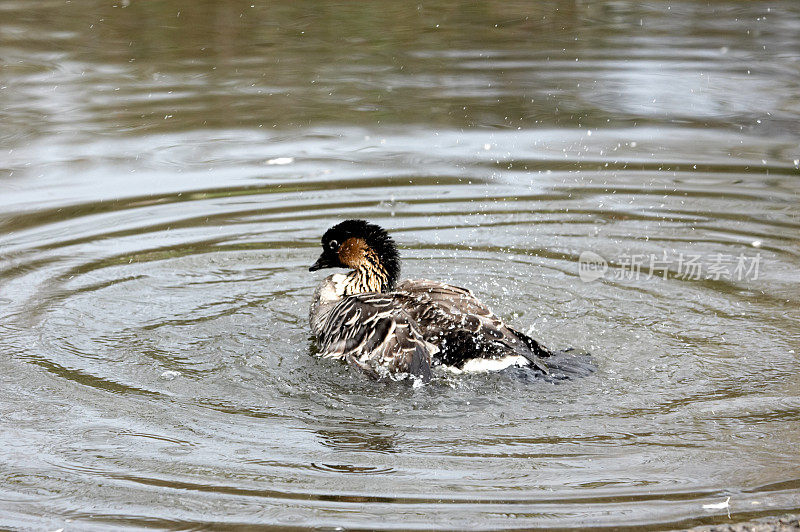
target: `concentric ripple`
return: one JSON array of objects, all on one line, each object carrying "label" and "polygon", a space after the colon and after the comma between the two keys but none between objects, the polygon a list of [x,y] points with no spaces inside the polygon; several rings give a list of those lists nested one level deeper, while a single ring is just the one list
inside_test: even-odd
[{"label": "concentric ripple", "polygon": [[[703,509],[729,496],[732,520],[800,510],[800,283],[800,155],[797,5],[730,2],[672,3],[571,5],[544,2],[536,7],[494,2],[456,12],[382,4],[401,30],[386,36],[354,5],[328,5],[325,14],[286,4],[274,9],[204,1],[189,9],[164,3],[42,3],[31,18],[27,2],[0,6],[3,56],[0,149],[0,428],[0,526],[24,529],[218,529],[265,525],[403,529],[575,528],[666,529],[727,520],[728,509]],[[308,302],[320,275],[309,273],[323,230],[346,217],[365,217],[388,228],[401,246],[404,276],[439,279],[470,288],[508,321],[552,347],[591,351],[597,371],[560,382],[529,379],[524,371],[440,377],[421,388],[372,381],[337,362],[315,358],[307,322]]]}]

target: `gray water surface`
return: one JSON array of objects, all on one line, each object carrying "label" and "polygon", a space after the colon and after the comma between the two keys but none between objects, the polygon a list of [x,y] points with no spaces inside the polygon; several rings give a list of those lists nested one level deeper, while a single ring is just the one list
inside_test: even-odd
[{"label": "gray water surface", "polygon": [[[3,0],[0,11],[0,527],[18,529],[218,529],[265,525],[365,528],[675,528],[800,511],[800,4],[795,1],[401,2],[99,1]],[[441,378],[424,387],[372,382],[345,365],[315,358],[307,322],[308,302],[321,273],[309,273],[325,228],[351,216],[385,225],[400,243],[405,277],[428,277],[468,287],[510,323],[555,348],[574,347],[592,352],[597,372],[558,384],[527,379],[513,372]],[[588,256],[607,268],[593,281],[579,273]],[[703,508],[730,497],[730,508]]]}]

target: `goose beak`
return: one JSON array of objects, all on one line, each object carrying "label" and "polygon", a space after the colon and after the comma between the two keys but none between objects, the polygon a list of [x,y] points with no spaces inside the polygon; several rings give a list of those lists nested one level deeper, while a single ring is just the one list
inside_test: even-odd
[{"label": "goose beak", "polygon": [[320,269],[336,267],[336,264],[331,263],[328,257],[327,257],[323,253],[313,265],[309,267],[309,271],[316,271]]}]

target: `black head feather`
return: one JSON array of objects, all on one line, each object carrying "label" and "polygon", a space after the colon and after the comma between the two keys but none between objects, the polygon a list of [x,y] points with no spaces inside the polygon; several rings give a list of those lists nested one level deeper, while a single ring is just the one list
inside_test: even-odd
[{"label": "black head feather", "polygon": [[377,255],[381,265],[387,273],[390,280],[386,289],[391,290],[394,286],[400,274],[400,263],[396,245],[394,241],[384,229],[377,225],[369,223],[363,220],[353,219],[344,221],[327,230],[321,240],[323,252],[320,258],[310,269],[314,270],[329,267],[347,267],[339,261],[337,252],[339,245],[351,238],[362,238]]}]

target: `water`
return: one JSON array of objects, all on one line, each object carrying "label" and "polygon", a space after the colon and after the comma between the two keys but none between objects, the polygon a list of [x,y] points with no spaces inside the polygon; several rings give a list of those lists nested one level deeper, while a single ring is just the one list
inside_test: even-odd
[{"label": "water", "polygon": [[[565,528],[581,526],[665,529],[800,511],[800,238],[800,5],[793,1],[561,2],[291,3],[6,0],[0,7],[0,526],[13,528],[103,530],[114,528],[199,529],[265,524],[365,528]],[[306,318],[310,294],[322,275],[309,273],[323,230],[345,217],[364,217],[388,227],[402,247],[404,276],[444,280],[471,288],[506,319],[554,348],[572,346],[593,352],[597,372],[565,383],[531,382],[509,373],[441,379],[423,388],[371,382],[344,365],[314,358]],[[578,269],[594,253],[601,278],[583,281]],[[730,508],[702,508],[730,497]]]}]

